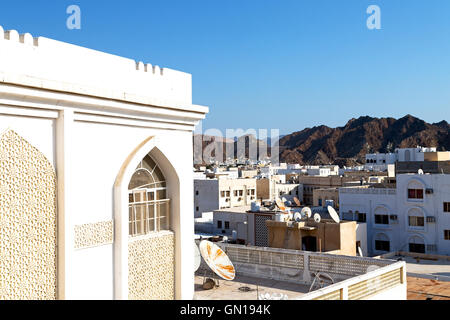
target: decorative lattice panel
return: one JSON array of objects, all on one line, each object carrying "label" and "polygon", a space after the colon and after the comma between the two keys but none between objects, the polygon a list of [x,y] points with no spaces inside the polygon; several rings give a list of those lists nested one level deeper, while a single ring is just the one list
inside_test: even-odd
[{"label": "decorative lattice panel", "polygon": [[314,300],[341,300],[341,292],[340,290],[336,290],[338,291],[331,292],[318,297],[313,299]]},{"label": "decorative lattice panel", "polygon": [[101,222],[81,225],[75,226],[75,249],[81,249],[94,247],[103,245],[112,244],[114,235],[113,228],[113,221],[104,221],[106,222]]},{"label": "decorative lattice panel", "polygon": [[40,151],[35,148],[12,130],[8,130],[0,136],[0,300],[51,299],[56,299],[56,179],[55,172],[51,164]]},{"label": "decorative lattice panel", "polygon": [[174,234],[170,232],[163,232],[160,234],[153,235],[145,238],[129,240],[129,255],[128,259],[129,269],[129,300],[174,300]]},{"label": "decorative lattice panel", "polygon": [[303,255],[296,253],[284,253],[267,250],[261,250],[257,248],[250,248],[244,247],[240,248],[232,247],[226,247],[225,251],[233,263],[234,262],[265,265],[279,267],[289,267],[297,269],[304,269],[304,259]]},{"label": "decorative lattice panel", "polygon": [[333,256],[331,255],[327,256],[311,255],[309,259],[309,270],[313,271],[317,271],[324,272],[332,274],[350,276],[356,276],[365,274],[370,266],[375,266],[382,267],[388,264],[383,261],[377,261],[373,259],[363,259],[361,258],[357,259],[353,257],[337,256]]},{"label": "decorative lattice panel", "polygon": [[348,300],[359,300],[366,299],[381,292],[397,286],[401,284],[401,269],[395,269],[397,270],[390,271],[368,280],[363,281],[355,284],[349,287],[348,292]]},{"label": "decorative lattice panel", "polygon": [[267,226],[265,222],[272,219],[272,217],[268,215],[261,215],[255,214],[255,244],[256,246],[267,247],[269,246],[268,241],[268,231]]}]

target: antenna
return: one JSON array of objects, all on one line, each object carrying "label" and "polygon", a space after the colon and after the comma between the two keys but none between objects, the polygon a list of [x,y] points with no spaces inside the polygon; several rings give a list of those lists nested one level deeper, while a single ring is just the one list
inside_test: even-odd
[{"label": "antenna", "polygon": [[200,252],[198,248],[198,247],[194,241],[194,272],[195,272],[199,269],[201,262],[201,257]]},{"label": "antenna", "polygon": [[339,216],[333,207],[329,206],[328,205],[328,209],[327,207],[329,213],[331,217],[334,221],[334,222],[338,224],[340,223],[340,219]]},{"label": "antenna", "polygon": [[314,216],[314,219],[316,223],[320,223],[321,222],[321,218],[320,214],[316,213]]},{"label": "antenna", "polygon": [[200,251],[201,255],[205,261],[212,271],[222,278],[230,281],[235,279],[235,269],[231,261],[222,249],[215,244],[207,240],[203,240],[200,244]]}]

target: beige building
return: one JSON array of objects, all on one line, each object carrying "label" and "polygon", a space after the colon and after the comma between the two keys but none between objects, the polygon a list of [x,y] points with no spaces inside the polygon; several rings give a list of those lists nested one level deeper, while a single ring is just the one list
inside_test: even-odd
[{"label": "beige building", "polygon": [[327,199],[328,200],[332,200],[335,208],[338,209],[339,207],[339,188],[335,187],[336,188],[324,188],[314,189],[313,192],[313,206],[326,206]]},{"label": "beige building", "polygon": [[330,176],[326,177],[318,176],[299,176],[297,182],[303,186],[303,200],[302,202],[306,205],[313,205],[314,201],[314,190],[317,189],[322,188],[341,187],[346,186],[353,185],[361,180],[361,177],[350,177]]},{"label": "beige building", "polygon": [[264,178],[266,179],[260,179],[256,181],[257,185],[257,199],[262,200],[273,200],[284,197],[289,200],[291,200],[296,196],[300,201],[303,196],[303,189],[301,185],[293,183],[279,183],[277,180]]},{"label": "beige building", "polygon": [[258,170],[256,169],[252,170],[248,170],[242,169],[243,170],[239,170],[239,177],[242,178],[255,178],[258,174]]},{"label": "beige building", "polygon": [[318,252],[324,252],[343,255],[356,256],[357,250],[357,245],[361,245],[357,241],[357,223],[353,221],[343,221],[339,224],[335,223],[330,220],[323,220],[319,223],[312,221],[307,222],[303,221],[299,223],[295,222],[280,222],[271,220],[266,222],[269,238],[269,247],[307,251]]}]

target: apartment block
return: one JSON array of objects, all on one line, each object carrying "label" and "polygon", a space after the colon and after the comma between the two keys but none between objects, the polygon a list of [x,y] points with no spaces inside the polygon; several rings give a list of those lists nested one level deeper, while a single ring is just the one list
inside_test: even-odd
[{"label": "apartment block", "polygon": [[368,235],[368,247],[370,255],[377,255],[394,251],[406,251],[420,253],[450,255],[450,174],[402,174],[397,176],[397,183],[395,188],[363,188],[359,187],[345,188],[340,188],[339,195],[341,218],[359,221],[367,223]]}]

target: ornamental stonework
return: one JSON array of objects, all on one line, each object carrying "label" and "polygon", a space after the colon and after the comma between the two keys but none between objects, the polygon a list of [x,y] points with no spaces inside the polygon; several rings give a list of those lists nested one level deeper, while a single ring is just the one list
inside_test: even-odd
[{"label": "ornamental stonework", "polygon": [[105,221],[96,223],[86,224],[75,226],[75,249],[82,249],[95,247],[105,245],[112,244],[114,239],[114,230],[113,221]]},{"label": "ornamental stonework", "polygon": [[157,234],[144,239],[130,240],[129,245],[129,256],[128,260],[129,268],[129,275],[128,279],[129,285],[129,300],[173,300],[175,296],[174,291],[174,283],[175,279],[174,274],[174,234],[171,232],[164,232],[159,235]]},{"label": "ornamental stonework", "polygon": [[0,300],[44,300],[56,299],[56,175],[52,165],[43,154],[11,129],[0,135]]}]

